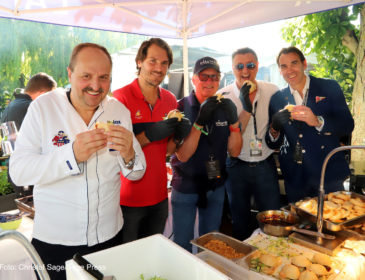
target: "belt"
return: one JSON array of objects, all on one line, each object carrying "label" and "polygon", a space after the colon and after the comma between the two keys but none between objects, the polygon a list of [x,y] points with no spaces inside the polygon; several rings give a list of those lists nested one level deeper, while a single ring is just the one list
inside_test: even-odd
[{"label": "belt", "polygon": [[238,160],[243,164],[249,167],[256,167],[262,164],[271,159],[272,155],[271,155],[265,159],[261,161],[251,162],[245,161],[238,158],[235,158]]}]

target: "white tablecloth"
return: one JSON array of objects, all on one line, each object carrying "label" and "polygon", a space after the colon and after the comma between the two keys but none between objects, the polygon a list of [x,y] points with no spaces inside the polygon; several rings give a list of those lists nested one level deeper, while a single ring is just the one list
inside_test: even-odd
[{"label": "white tablecloth", "polygon": [[[26,251],[17,241],[8,239],[0,241],[0,280],[35,280],[36,276],[32,268],[32,262]],[[17,230],[30,240],[31,240],[31,236],[33,227],[33,220],[27,217],[23,217],[21,224]],[[7,213],[11,213],[11,211]]]}]

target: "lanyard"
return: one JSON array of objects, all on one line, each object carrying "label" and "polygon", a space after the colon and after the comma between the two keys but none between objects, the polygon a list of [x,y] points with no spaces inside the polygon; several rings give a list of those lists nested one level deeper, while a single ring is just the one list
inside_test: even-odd
[{"label": "lanyard", "polygon": [[255,139],[257,139],[257,126],[256,119],[257,103],[258,103],[257,100],[254,106],[254,109],[251,114],[252,114],[253,118],[254,127],[254,131]]}]

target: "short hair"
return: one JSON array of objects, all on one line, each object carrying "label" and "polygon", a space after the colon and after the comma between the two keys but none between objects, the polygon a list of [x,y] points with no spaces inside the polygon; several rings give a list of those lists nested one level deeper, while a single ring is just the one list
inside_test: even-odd
[{"label": "short hair", "polygon": [[151,38],[151,39],[144,41],[141,45],[138,51],[135,59],[137,72],[138,76],[140,73],[140,69],[138,66],[138,61],[142,61],[142,62],[146,59],[148,50],[149,47],[154,44],[161,48],[165,50],[167,54],[169,63],[168,68],[173,62],[173,54],[171,49],[169,45],[163,40],[159,38]]},{"label": "short hair", "polygon": [[89,47],[98,49],[104,52],[107,56],[110,62],[110,63],[112,67],[112,59],[107,49],[104,47],[100,45],[93,43],[81,43],[77,45],[76,45],[73,50],[71,56],[69,64],[69,66],[68,66],[71,71],[73,71],[76,63],[77,56],[82,49]]},{"label": "short hair", "polygon": [[243,55],[249,53],[251,53],[255,58],[257,62],[258,60],[258,58],[256,53],[253,49],[247,47],[238,49],[234,52],[233,51],[232,58],[232,62],[234,58],[234,57],[239,54]]},{"label": "short hair", "polygon": [[303,53],[297,48],[294,46],[289,46],[291,47],[283,48],[281,49],[278,55],[276,61],[278,66],[279,65],[280,67],[279,62],[280,56],[283,54],[296,53],[299,57],[302,63],[303,61],[304,63],[305,58]]},{"label": "short hair", "polygon": [[45,73],[41,72],[40,72],[31,77],[26,86],[24,90],[27,93],[31,95],[40,91],[44,91],[45,92],[50,91],[56,88],[57,84],[55,80],[49,75]]}]

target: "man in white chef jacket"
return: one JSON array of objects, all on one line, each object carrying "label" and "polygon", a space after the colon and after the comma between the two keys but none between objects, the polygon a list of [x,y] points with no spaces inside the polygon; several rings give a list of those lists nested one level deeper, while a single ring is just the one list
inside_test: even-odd
[{"label": "man in white chef jacket", "polygon": [[[18,135],[15,146],[15,150],[10,159],[10,175],[16,185],[34,185],[34,197],[35,217],[32,243],[38,252],[52,279],[65,279],[65,261],[72,258],[75,253],[87,254],[117,245],[118,235],[123,225],[122,213],[119,205],[120,181],[120,172],[130,180],[138,180],[144,175],[146,164],[144,155],[133,134],[130,113],[123,104],[108,95],[111,79],[112,61],[109,53],[104,47],[89,43],[82,43],[74,48],[67,71],[72,88],[67,90],[59,88],[41,96],[31,104]],[[108,129],[98,128],[96,123],[109,123]]]}]

